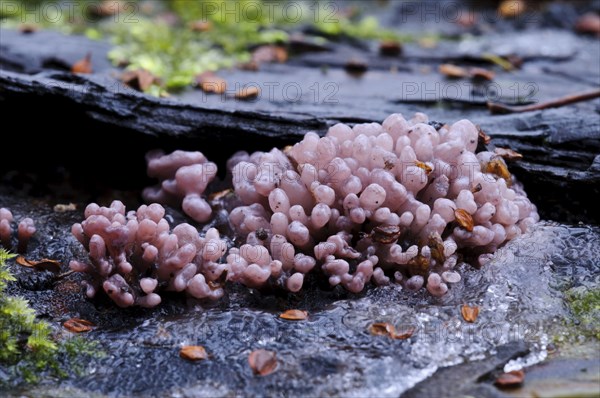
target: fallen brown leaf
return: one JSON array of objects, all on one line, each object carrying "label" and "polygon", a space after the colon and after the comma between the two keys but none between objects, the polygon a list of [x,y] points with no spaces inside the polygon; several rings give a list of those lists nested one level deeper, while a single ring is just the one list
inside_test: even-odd
[{"label": "fallen brown leaf", "polygon": [[53,208],[54,211],[60,213],[77,210],[77,208],[76,204],[72,203],[68,203],[70,204],[56,204]]},{"label": "fallen brown leaf", "polygon": [[491,137],[484,132],[482,128],[478,125],[476,125],[478,132],[478,142],[479,144],[488,145],[491,141]]},{"label": "fallen brown leaf", "polygon": [[209,31],[213,29],[213,25],[211,21],[197,20],[199,21],[194,21],[190,22],[189,27],[192,31],[199,32],[205,32]]},{"label": "fallen brown leaf", "polygon": [[400,42],[393,40],[382,40],[379,45],[379,53],[384,56],[397,56],[401,55],[402,51],[402,46]]},{"label": "fallen brown leaf", "polygon": [[72,66],[71,71],[73,73],[86,74],[90,74],[93,72],[91,62],[91,53],[88,53],[84,58],[78,61]]},{"label": "fallen brown leaf", "polygon": [[227,83],[225,79],[219,77],[212,72],[204,72],[196,77],[196,81],[198,85],[204,92],[209,93],[221,94],[225,92],[227,87]]},{"label": "fallen brown leaf", "polygon": [[486,173],[490,173],[498,176],[499,177],[504,178],[508,186],[511,181],[511,176],[505,163],[501,158],[496,158],[487,163],[485,170]]},{"label": "fallen brown leaf", "polygon": [[486,80],[490,81],[494,79],[495,75],[495,72],[491,70],[479,67],[474,67],[469,69],[469,75],[472,79],[479,80]]},{"label": "fallen brown leaf", "polygon": [[208,355],[204,347],[200,346],[183,346],[181,349],[179,354],[181,358],[186,359],[191,361],[204,360],[208,358]]},{"label": "fallen brown leaf", "polygon": [[366,62],[362,60],[356,59],[350,59],[350,60],[346,62],[345,67],[346,72],[350,74],[350,75],[357,76],[357,77],[363,74],[368,71],[368,66]]},{"label": "fallen brown leaf", "polygon": [[136,69],[138,70],[127,71],[123,72],[120,78],[123,83],[132,88],[138,91],[145,91],[151,87],[153,83],[154,84],[159,82],[159,79],[150,72],[144,69]]},{"label": "fallen brown leaf", "polygon": [[252,61],[258,64],[275,62],[282,63],[286,62],[288,58],[287,50],[283,47],[274,45],[263,45],[255,49],[252,54]]},{"label": "fallen brown leaf", "polygon": [[307,319],[308,315],[308,312],[303,310],[289,309],[291,310],[287,310],[278,316],[280,317],[280,318],[288,320],[303,320]]},{"label": "fallen brown leaf", "polygon": [[91,322],[83,319],[75,318],[71,318],[63,323],[64,327],[71,332],[76,333],[89,332],[95,325]]},{"label": "fallen brown leaf", "polygon": [[523,155],[513,150],[508,148],[504,148],[496,147],[494,151],[496,154],[500,156],[504,159],[509,161],[520,160],[523,158]]},{"label": "fallen brown leaf", "polygon": [[516,387],[522,384],[525,378],[525,374],[523,370],[517,370],[501,374],[495,381],[495,383],[498,387],[505,388],[511,388]]},{"label": "fallen brown leaf", "polygon": [[88,7],[86,7],[89,11],[92,14],[99,17],[105,17],[115,15],[121,12],[126,11],[127,6],[127,2],[120,0],[103,0],[98,4],[92,4]]},{"label": "fallen brown leaf", "polygon": [[249,100],[257,98],[260,94],[260,90],[258,87],[254,86],[250,86],[241,89],[234,94],[236,95],[234,95],[236,99],[245,100]]},{"label": "fallen brown leaf", "polygon": [[424,170],[428,176],[431,173],[432,169],[429,165],[424,162],[419,161],[415,161],[415,165],[420,168]]},{"label": "fallen brown leaf", "polygon": [[261,376],[265,376],[271,374],[276,370],[277,366],[277,362],[276,353],[274,352],[262,349],[258,349],[250,353],[248,360],[250,366],[254,373]]},{"label": "fallen brown leaf", "polygon": [[491,80],[495,77],[495,73],[491,70],[479,67],[475,67],[467,68],[451,64],[441,64],[438,68],[439,72],[449,78],[470,78],[476,80]]},{"label": "fallen brown leaf", "polygon": [[37,25],[29,23],[24,23],[19,26],[19,31],[24,34],[30,34],[35,32],[38,31],[39,27]]},{"label": "fallen brown leaf", "polygon": [[578,20],[575,27],[576,31],[580,33],[590,34],[594,34],[600,37],[600,15],[590,12],[581,16]]},{"label": "fallen brown leaf", "polygon": [[525,11],[526,5],[524,0],[503,0],[500,4],[498,8],[498,14],[504,18],[515,18],[520,15]]},{"label": "fallen brown leaf", "polygon": [[466,305],[466,304],[461,307],[461,314],[464,320],[470,323],[471,323],[475,322],[478,316],[479,312],[479,308],[478,306],[474,306]]},{"label": "fallen brown leaf", "polygon": [[401,234],[401,230],[399,226],[395,225],[382,225],[374,227],[371,233],[371,239],[375,242],[386,244],[389,244],[397,241]]},{"label": "fallen brown leaf", "polygon": [[395,335],[396,331],[394,325],[387,323],[382,322],[380,323],[375,323],[370,325],[369,330],[369,331],[372,335],[381,336],[393,337]]},{"label": "fallen brown leaf", "polygon": [[29,260],[24,257],[20,255],[16,258],[16,263],[22,266],[29,268],[33,268],[39,271],[47,270],[54,273],[58,273],[60,271],[61,265],[60,261],[49,259],[33,260]]},{"label": "fallen brown leaf", "polygon": [[483,188],[481,184],[482,183],[478,183],[478,184],[471,188],[471,192],[474,193],[480,192]]},{"label": "fallen brown leaf", "polygon": [[469,232],[472,232],[474,227],[474,222],[472,216],[464,209],[456,209],[454,212],[455,217],[455,221],[456,221],[458,225]]},{"label": "fallen brown leaf", "polygon": [[439,72],[449,78],[461,78],[468,77],[469,73],[467,69],[456,65],[450,64],[441,64],[438,68]]}]

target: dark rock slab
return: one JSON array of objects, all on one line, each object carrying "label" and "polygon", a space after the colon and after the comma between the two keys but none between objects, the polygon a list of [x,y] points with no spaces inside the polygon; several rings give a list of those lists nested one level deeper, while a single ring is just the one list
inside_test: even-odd
[{"label": "dark rock slab", "polygon": [[529,353],[527,345],[520,341],[516,341],[500,346],[496,350],[496,354],[485,359],[448,367],[440,369],[429,378],[402,394],[401,398],[437,397],[442,398],[452,398],[471,394],[477,392],[473,395],[482,398],[495,398],[506,397],[506,395],[490,386],[484,386],[478,385],[479,381],[492,372],[499,369],[506,364],[509,360],[521,357]]}]

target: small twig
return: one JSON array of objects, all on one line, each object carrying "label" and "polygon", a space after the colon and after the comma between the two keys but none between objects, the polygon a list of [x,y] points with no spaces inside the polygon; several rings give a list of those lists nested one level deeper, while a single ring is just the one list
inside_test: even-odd
[{"label": "small twig", "polygon": [[54,278],[59,280],[69,276],[75,272],[76,271],[70,270],[56,276],[56,277]]},{"label": "small twig", "polygon": [[564,97],[549,101],[525,106],[510,106],[499,103],[491,102],[486,103],[488,108],[492,114],[496,114],[519,113],[531,111],[541,110],[549,108],[559,107],[570,104],[595,98],[600,97],[600,90],[593,90],[595,91],[574,94],[568,95]]}]

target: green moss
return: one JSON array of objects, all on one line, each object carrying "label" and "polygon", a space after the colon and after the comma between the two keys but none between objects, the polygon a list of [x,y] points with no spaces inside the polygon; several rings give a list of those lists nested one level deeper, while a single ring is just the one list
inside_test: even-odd
[{"label": "green moss", "polygon": [[[93,10],[101,2],[81,0],[69,2],[74,12],[63,12],[56,18],[48,13],[56,8],[56,1],[32,0],[13,1],[11,7],[3,7],[3,25],[16,27],[22,22],[69,33],[81,33],[92,39],[109,38],[116,44],[108,57],[117,65],[127,64],[129,69],[145,69],[162,79],[161,87],[153,86],[148,89],[148,93],[156,95],[164,94],[164,89],[171,90],[188,86],[194,82],[195,76],[203,72],[233,67],[251,60],[251,49],[260,45],[277,43],[286,44],[290,38],[288,32],[296,30],[302,26],[312,26],[315,31],[328,38],[345,37],[364,39],[383,39],[405,41],[410,39],[399,35],[394,31],[382,29],[375,17],[361,17],[358,13],[348,16],[330,2],[290,2],[269,0],[177,0],[166,2],[126,2],[126,9],[116,17],[99,18],[92,15],[82,15],[83,10]],[[211,25],[210,29],[200,32],[190,29],[190,24],[196,21],[204,21]],[[165,16],[169,11],[176,16],[175,22],[165,22]],[[48,14],[49,18],[39,18],[40,13],[36,9]]]},{"label": "green moss", "polygon": [[[86,357],[99,355],[95,343],[78,337],[60,341],[53,339],[51,326],[46,322],[37,320],[35,312],[23,298],[8,296],[5,292],[8,283],[15,280],[8,268],[6,261],[15,256],[0,248],[0,368],[10,376],[11,383],[20,380],[30,383],[37,382],[42,374],[60,377],[66,375],[67,371],[77,372],[81,363],[79,360]],[[59,364],[69,364],[68,368]]]},{"label": "green moss", "polygon": [[8,367],[12,372],[20,375],[28,382],[36,381],[36,373],[49,368],[57,370],[59,364],[53,359],[58,347],[51,337],[51,326],[45,322],[36,320],[36,314],[27,301],[18,297],[10,297],[4,293],[7,283],[14,280],[7,267],[6,261],[14,256],[0,248],[0,364]]},{"label": "green moss", "polygon": [[587,335],[590,335],[600,339],[600,288],[594,288],[588,289],[583,287],[579,287],[568,290],[565,295],[566,301],[576,321],[578,328]]}]

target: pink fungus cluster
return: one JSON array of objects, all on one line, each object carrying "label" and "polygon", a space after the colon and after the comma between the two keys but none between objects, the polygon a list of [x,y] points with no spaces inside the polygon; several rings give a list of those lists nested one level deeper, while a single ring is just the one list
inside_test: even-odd
[{"label": "pink fungus cluster", "polygon": [[[10,210],[4,208],[0,208],[0,244],[6,249],[12,249],[12,238],[14,234],[14,229],[13,225],[14,221],[13,215]],[[17,247],[17,252],[24,253],[27,249],[30,240],[36,230],[33,220],[30,218],[25,218],[20,221],[16,227]]]},{"label": "pink fungus cluster", "polygon": [[85,210],[85,221],[73,225],[72,233],[89,253],[89,262],[71,261],[70,268],[75,271],[91,274],[91,280],[85,282],[88,297],[94,297],[99,289],[103,289],[116,304],[122,307],[137,305],[144,307],[153,307],[161,303],[160,290],[185,292],[194,297],[215,299],[223,296],[223,289],[216,283],[211,283],[203,274],[211,274],[220,265],[215,262],[225,254],[227,247],[216,229],[210,228],[202,238],[196,228],[186,223],[175,226],[172,230],[165,216],[165,209],[160,204],[143,205],[135,211],[126,212],[125,206],[120,201],[115,201],[108,207],[101,207],[96,204],[89,204]]},{"label": "pink fungus cluster", "polygon": [[[311,131],[298,143],[283,150],[273,149],[269,152],[237,153],[227,162],[237,200],[229,209],[229,221],[239,243],[228,250],[216,229],[209,229],[203,238],[192,225],[182,224],[170,229],[162,206],[154,203],[127,214],[121,202],[114,202],[109,209],[92,204],[85,211],[86,221],[73,227],[73,233],[89,252],[90,264],[72,261],[71,269],[93,274],[86,292],[91,298],[100,287],[120,306],[138,305],[152,307],[160,303],[159,290],[187,291],[193,297],[214,299],[223,295],[223,284],[228,281],[255,288],[278,286],[293,292],[300,290],[309,274],[327,278],[330,285],[343,287],[351,292],[361,292],[368,283],[379,285],[398,283],[410,290],[425,288],[434,296],[444,296],[451,285],[461,281],[457,265],[467,261],[479,267],[505,242],[518,236],[540,219],[535,208],[500,156],[488,151],[477,152],[479,129],[468,120],[460,120],[451,125],[430,124],[426,115],[417,112],[409,121],[400,114],[392,114],[381,124],[333,125],[323,138]],[[168,155],[153,153],[148,156],[148,174],[161,180],[160,187],[144,190],[145,199],[178,206],[195,221],[204,222],[211,218],[211,207],[202,197],[217,168],[199,152],[176,151]]]},{"label": "pink fungus cluster", "polygon": [[[473,258],[480,265],[503,243],[517,236],[538,220],[536,209],[507,170],[503,159],[488,151],[476,153],[479,131],[473,123],[465,119],[436,129],[428,123],[427,115],[418,113],[409,121],[399,114],[390,115],[382,124],[372,123],[349,126],[337,123],[323,138],[312,132],[306,134],[303,140],[284,152],[274,149],[268,153],[236,154],[231,162],[235,192],[245,205],[232,210],[230,218],[235,229],[246,237],[246,245],[283,263],[283,270],[289,275],[286,285],[293,292],[301,288],[304,274],[318,266],[328,278],[331,285],[340,285],[353,292],[360,292],[370,280],[379,285],[395,281],[414,291],[425,286],[432,295],[441,296],[447,292],[449,285],[462,279],[454,267],[466,256]],[[262,260],[262,272],[255,273],[254,284],[264,283],[267,275],[267,260]]]},{"label": "pink fungus cluster", "polygon": [[215,177],[218,167],[213,163],[208,161],[201,152],[189,152],[177,150],[170,154],[166,155],[161,151],[150,152],[147,156],[147,171],[149,177],[160,179],[160,185],[156,187],[151,187],[144,190],[143,197],[148,202],[155,202],[177,206],[181,205],[182,209],[189,217],[198,222],[205,222],[210,219],[212,212],[211,207],[202,196],[207,186]]}]

